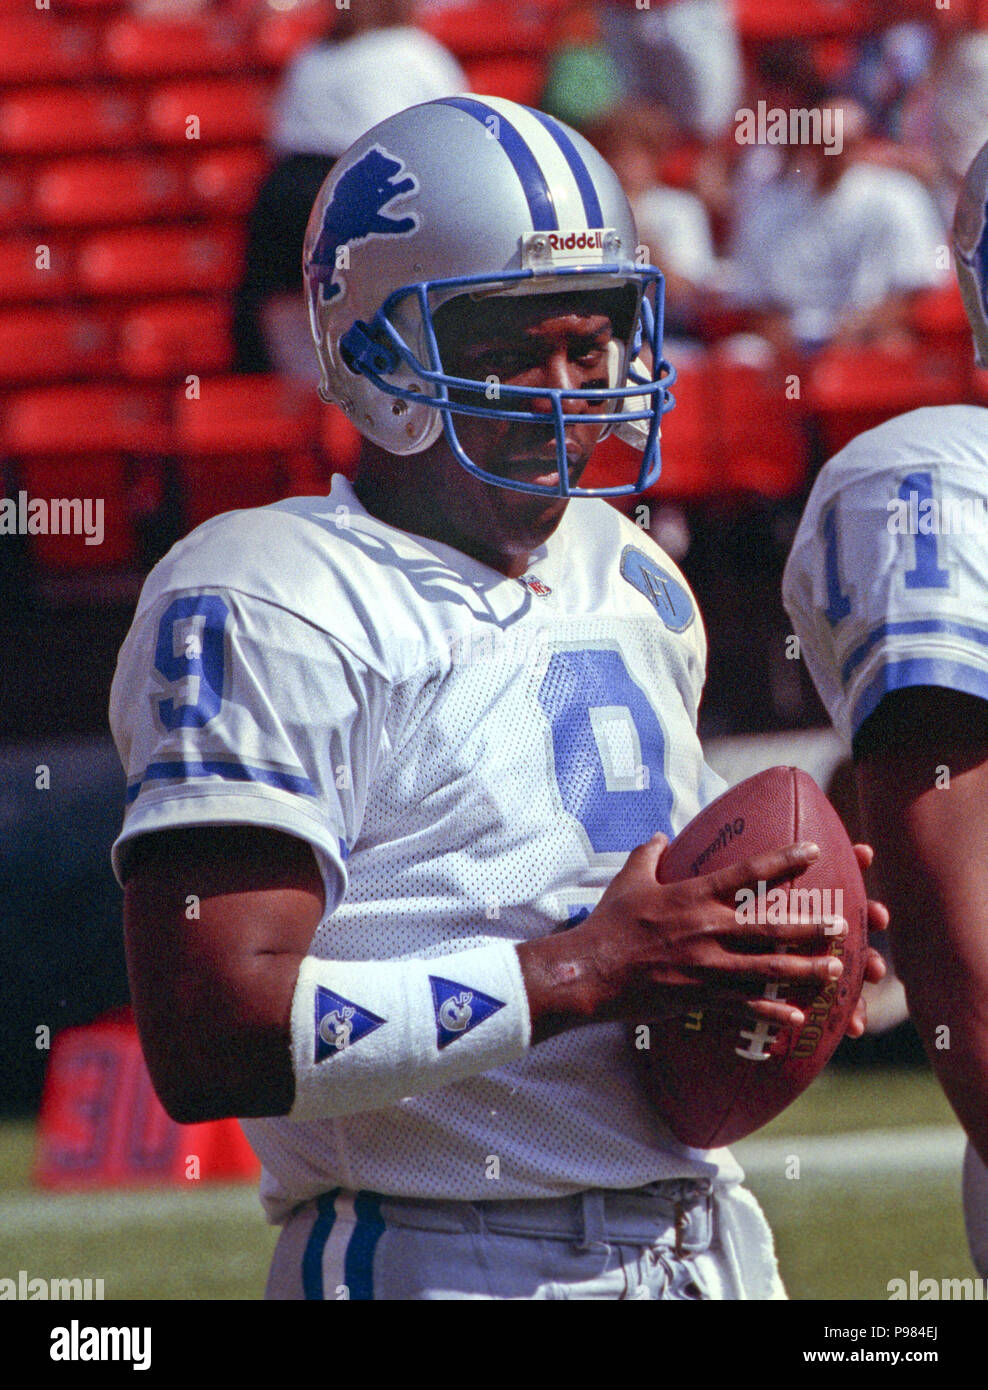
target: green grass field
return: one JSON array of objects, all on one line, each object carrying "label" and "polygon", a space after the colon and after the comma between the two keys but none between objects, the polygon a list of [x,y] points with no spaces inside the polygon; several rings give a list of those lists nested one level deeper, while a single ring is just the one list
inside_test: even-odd
[{"label": "green grass field", "polygon": [[[735,1148],[776,1233],[783,1274],[792,1299],[888,1299],[887,1282],[917,1269],[920,1278],[971,1277],[960,1206],[960,1130],[930,1074],[912,1071],[829,1072],[769,1127]],[[35,1133],[31,1123],[0,1125],[0,1275],[9,1277],[24,1268],[31,1276],[103,1277],[107,1299],[255,1299],[261,1296],[276,1232],[265,1224],[252,1185],[56,1196],[31,1189],[29,1174]]]}]

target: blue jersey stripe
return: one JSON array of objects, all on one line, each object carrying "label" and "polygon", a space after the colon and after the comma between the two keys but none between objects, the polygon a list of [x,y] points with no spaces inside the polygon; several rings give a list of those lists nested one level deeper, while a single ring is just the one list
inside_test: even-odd
[{"label": "blue jersey stripe", "polygon": [[304,1250],[302,1262],[302,1281],[305,1301],[321,1301],[325,1298],[323,1271],[323,1257],[326,1245],[336,1220],[335,1201],[341,1189],[336,1189],[317,1198],[317,1215]]},{"label": "blue jersey stripe", "polygon": [[885,695],[899,689],[921,685],[947,688],[976,696],[988,700],[988,672],[956,661],[933,659],[911,659],[887,664],[868,685],[857,702],[852,717],[852,734],[856,735],[864,722],[877,707]]},{"label": "blue jersey stripe", "polygon": [[239,763],[230,763],[213,760],[194,762],[181,759],[149,764],[141,780],[127,788],[126,799],[128,805],[134,801],[145,784],[152,780],[178,778],[192,779],[217,775],[224,780],[261,783],[289,791],[311,796],[317,796],[315,785],[305,777]]},{"label": "blue jersey stripe", "polygon": [[[534,230],[558,230],[558,224],[551,190],[534,154],[521,134],[499,111],[475,99],[463,97],[448,97],[438,103],[452,106],[466,113],[488,128],[498,130],[498,142],[511,162],[520,180],[530,211]],[[493,127],[487,125],[492,117],[498,124]]]},{"label": "blue jersey stripe", "polygon": [[344,1277],[351,1301],[373,1301],[373,1260],[377,1245],[385,1230],[385,1225],[381,1212],[381,1195],[368,1191],[361,1191],[355,1196],[355,1208],[357,1223],[347,1246],[344,1268]]},{"label": "blue jersey stripe", "polygon": [[988,631],[949,620],[933,619],[918,619],[905,621],[884,623],[869,633],[862,643],[854,649],[843,665],[841,674],[842,682],[846,685],[851,675],[877,643],[887,636],[905,635],[921,633],[943,633],[988,646]]},{"label": "blue jersey stripe", "polygon": [[567,133],[554,119],[542,112],[533,110],[532,114],[553,138],[564,156],[578,186],[589,228],[604,228],[603,214],[592,178],[582,157]]}]

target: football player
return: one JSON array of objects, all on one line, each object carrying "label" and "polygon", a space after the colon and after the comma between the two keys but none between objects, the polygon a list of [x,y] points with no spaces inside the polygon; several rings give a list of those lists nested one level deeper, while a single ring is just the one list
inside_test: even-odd
[{"label": "football player", "polygon": [[800,872],[815,850],[799,844],[682,885],[659,887],[654,870],[663,847],[722,786],[705,765],[694,726],[706,659],[704,632],[684,577],[641,530],[579,484],[595,443],[612,426],[641,436],[640,472],[610,492],[643,489],[659,474],[659,417],[669,403],[659,272],[636,264],[635,224],[614,173],[585,141],[551,118],[499,99],[451,98],[414,107],[377,126],[341,157],[316,200],[306,237],[305,270],[324,399],[340,404],[367,440],[355,484],[334,476],[331,493],[214,517],[177,545],[149,576],[113,682],[110,717],[130,789],[113,863],[126,888],[126,943],[137,1019],[155,1088],[177,1121],[239,1115],[263,1163],[262,1198],[270,1219],[284,1224],[267,1285],[273,1298],[782,1297],[769,1230],[730,1153],[691,1150],[671,1140],[635,1087],[621,1021],[697,1007],[745,1009],[779,1024],[802,1019],[791,1004],[761,997],[764,981],[825,980],[840,972],[825,938],[846,925],[818,917],[769,928],[740,927],[733,908],[738,887]]},{"label": "football player", "polygon": [[[834,725],[852,746],[865,828],[878,850],[882,887],[892,913],[892,954],[916,1025],[937,1075],[971,1141],[965,1161],[965,1211],[972,1254],[982,1274],[988,1273],[988,971],[988,412],[973,405],[918,409],[862,434],[826,464],[813,486],[784,574],[784,599],[805,658]],[[953,224],[955,263],[980,365],[988,365],[988,144],[971,163]]]}]

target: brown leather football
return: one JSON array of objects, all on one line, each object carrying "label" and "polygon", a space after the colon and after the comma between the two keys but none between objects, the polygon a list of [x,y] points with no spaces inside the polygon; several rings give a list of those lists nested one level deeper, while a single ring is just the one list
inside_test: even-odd
[{"label": "brown leather football", "polygon": [[[787,999],[806,1013],[802,1028],[781,1027],[749,1015],[747,1020],[707,1009],[676,1018],[646,1021],[647,1035],[636,1024],[629,1026],[629,1040],[644,1087],[673,1134],[683,1143],[703,1149],[728,1144],[762,1127],[791,1103],[823,1069],[844,1034],[861,992],[868,946],[867,895],[853,846],[835,810],[812,778],[797,768],[778,766],[744,780],[706,807],[665,850],[658,867],[659,882],[667,883],[710,872],[800,840],[816,841],[822,853],[808,869],[788,882],[760,885],[737,904],[753,923],[787,920],[777,914],[806,908],[847,918],[849,934],[831,939],[830,950],[844,960],[844,972],[837,981],[799,986],[766,984],[766,997]],[[823,954],[820,943],[799,948],[807,954]]]}]

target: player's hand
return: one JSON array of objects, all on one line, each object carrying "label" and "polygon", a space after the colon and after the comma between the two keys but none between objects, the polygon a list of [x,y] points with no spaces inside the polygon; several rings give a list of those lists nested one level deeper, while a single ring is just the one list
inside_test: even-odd
[{"label": "player's hand", "polygon": [[[865,983],[878,984],[888,971],[885,961],[876,949],[869,947],[866,961],[864,979]],[[859,1038],[865,1033],[867,1022],[867,1007],[863,994],[858,1001],[851,1019],[845,1031],[847,1036],[853,1039]],[[868,931],[885,931],[889,924],[889,911],[883,903],[868,899]],[[863,872],[869,868],[874,858],[874,852],[871,846],[866,844],[858,844],[853,847]]]},{"label": "player's hand", "polygon": [[[567,936],[573,948],[578,940],[596,975],[597,1021],[679,1015],[697,1008],[732,1009],[746,1003],[755,1014],[776,1024],[802,1026],[804,1013],[788,1002],[763,998],[766,981],[798,983],[835,979],[843,970],[842,962],[828,951],[835,936],[847,934],[844,920],[806,910],[784,923],[751,924],[738,918],[737,893],[745,887],[757,891],[758,882],[778,883],[797,876],[819,856],[818,847],[796,843],[711,873],[663,886],[655,873],[668,840],[661,834],[632,852],[590,916]],[[788,953],[810,944],[819,946],[819,953],[811,956]]]}]

